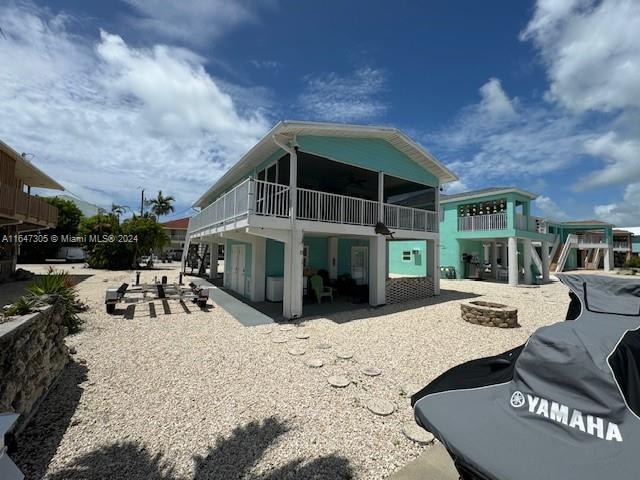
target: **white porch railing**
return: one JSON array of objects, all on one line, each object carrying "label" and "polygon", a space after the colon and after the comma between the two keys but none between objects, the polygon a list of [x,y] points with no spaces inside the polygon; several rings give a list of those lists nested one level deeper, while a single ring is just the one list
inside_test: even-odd
[{"label": "white porch railing", "polygon": [[576,234],[578,245],[600,245],[605,246],[606,244],[602,235],[594,234]]},{"label": "white porch railing", "polygon": [[541,233],[545,234],[548,233],[547,225],[547,221],[545,218],[533,216],[527,216],[520,214],[516,214],[515,219],[515,226],[517,230],[523,230],[533,232]]},{"label": "white porch railing", "polygon": [[[192,217],[189,224],[188,234],[192,235],[204,229],[217,228],[247,217],[252,213],[257,215],[288,218],[290,208],[290,190],[289,186],[259,180],[247,179]],[[364,199],[301,188],[297,188],[297,218],[301,220],[367,226],[375,227],[380,217],[380,203]],[[438,216],[436,212],[389,204],[382,204],[383,221],[390,229],[401,229],[426,232],[438,232]]]},{"label": "white porch railing", "polygon": [[623,242],[615,241],[614,240],[613,245],[614,250],[620,250],[625,251],[630,250],[630,246],[628,242]]},{"label": "white porch railing", "polygon": [[464,231],[489,230],[499,230],[507,228],[507,212],[500,213],[462,217],[458,217],[458,231]]},{"label": "white porch railing", "polygon": [[231,222],[247,216],[249,207],[249,199],[251,179],[247,179],[203,209],[197,214],[192,217],[189,222],[188,233],[192,234],[206,228],[217,227]]},{"label": "white porch railing", "polygon": [[255,214],[280,217],[289,217],[290,193],[290,187],[289,186],[258,180],[254,180],[254,191],[255,203],[254,209]]},{"label": "white porch railing", "polygon": [[377,223],[378,219],[379,206],[378,202],[352,197],[301,188],[297,188],[297,194],[298,198],[297,203],[297,219],[336,223],[369,226],[373,226]]},{"label": "white porch railing", "polygon": [[438,232],[439,220],[436,212],[389,204],[384,204],[383,213],[384,211],[384,222],[387,227],[392,228],[417,231]]}]

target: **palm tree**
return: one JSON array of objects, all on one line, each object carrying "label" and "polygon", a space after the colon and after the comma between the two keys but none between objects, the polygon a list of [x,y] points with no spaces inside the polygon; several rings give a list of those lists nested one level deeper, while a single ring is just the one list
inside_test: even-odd
[{"label": "palm tree", "polygon": [[162,191],[159,191],[157,197],[146,201],[147,205],[151,206],[151,211],[158,217],[174,212],[173,202],[175,201],[174,197],[170,196],[163,196]]},{"label": "palm tree", "polygon": [[126,206],[113,203],[112,204],[111,209],[111,213],[117,217],[119,223],[120,217],[121,215],[125,213]]}]

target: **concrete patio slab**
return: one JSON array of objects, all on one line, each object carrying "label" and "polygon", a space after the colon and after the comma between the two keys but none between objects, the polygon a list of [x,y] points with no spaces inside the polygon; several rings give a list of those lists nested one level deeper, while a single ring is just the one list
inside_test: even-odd
[{"label": "concrete patio slab", "polygon": [[239,322],[246,327],[252,327],[260,325],[270,325],[275,323],[273,319],[253,308],[246,303],[225,292],[221,289],[213,285],[204,279],[196,277],[190,277],[188,280],[199,286],[213,287],[209,291],[209,298],[215,303],[225,310]]},{"label": "concrete patio slab", "polygon": [[442,444],[438,443],[424,451],[420,456],[389,477],[388,480],[458,480],[459,478],[452,461]]}]

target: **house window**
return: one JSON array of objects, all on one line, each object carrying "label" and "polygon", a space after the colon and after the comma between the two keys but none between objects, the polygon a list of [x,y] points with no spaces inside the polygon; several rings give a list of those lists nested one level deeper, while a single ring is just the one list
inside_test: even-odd
[{"label": "house window", "polygon": [[303,250],[303,267],[305,267],[305,269],[308,265],[309,253],[309,247],[308,245],[304,245]]},{"label": "house window", "polygon": [[402,252],[402,261],[405,262],[410,262],[412,258],[412,256],[411,251],[407,250]]}]

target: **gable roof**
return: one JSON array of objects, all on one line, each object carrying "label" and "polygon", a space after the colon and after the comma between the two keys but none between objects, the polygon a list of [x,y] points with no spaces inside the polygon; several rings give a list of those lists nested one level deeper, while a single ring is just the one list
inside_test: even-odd
[{"label": "gable roof", "polygon": [[492,187],[488,188],[448,195],[444,194],[440,195],[440,203],[444,203],[469,199],[479,198],[492,195],[498,195],[510,193],[515,193],[527,197],[532,200],[536,200],[537,195],[527,191],[514,187]]},{"label": "gable roof", "polygon": [[186,217],[186,218],[177,219],[168,221],[161,224],[162,227],[169,229],[187,229],[189,223],[190,217]]},{"label": "gable roof", "polygon": [[253,168],[265,159],[280,149],[273,140],[274,136],[282,137],[292,140],[299,135],[364,138],[377,138],[385,140],[398,150],[417,163],[435,176],[443,183],[455,181],[459,178],[432,155],[397,128],[331,123],[296,121],[281,121],[276,125],[253,147],[220,178],[194,203],[193,207],[204,207],[207,203],[207,199],[216,193],[230,187],[245,176]]}]

